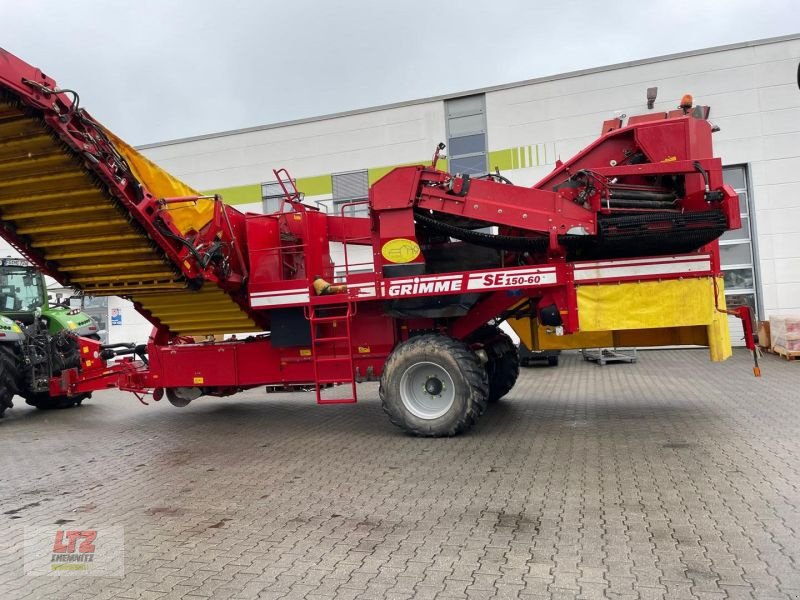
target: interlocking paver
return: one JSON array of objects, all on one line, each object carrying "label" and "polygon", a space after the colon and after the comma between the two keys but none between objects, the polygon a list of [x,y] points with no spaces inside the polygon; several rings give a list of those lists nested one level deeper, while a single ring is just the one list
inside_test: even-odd
[{"label": "interlocking paver", "polygon": [[[256,389],[228,399],[200,399],[182,411],[162,403],[143,408],[132,397],[116,392],[99,393],[79,409],[44,413],[19,405],[0,423],[0,498],[0,598],[88,598],[300,598],[325,599],[494,598],[745,599],[800,599],[800,406],[795,397],[800,366],[765,357],[763,378],[751,378],[747,354],[738,350],[728,363],[709,364],[703,350],[641,352],[638,364],[598,367],[566,353],[558,369],[525,369],[508,399],[493,405],[471,433],[448,440],[415,439],[396,431],[382,415],[374,383],[362,385],[358,406],[314,406],[310,394],[266,395]],[[125,575],[123,579],[28,577],[23,574],[23,528],[54,526],[57,521],[71,527],[123,526],[125,533]]]}]

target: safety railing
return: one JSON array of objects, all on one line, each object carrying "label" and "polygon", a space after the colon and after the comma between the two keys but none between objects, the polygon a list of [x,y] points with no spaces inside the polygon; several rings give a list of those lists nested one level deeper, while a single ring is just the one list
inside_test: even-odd
[{"label": "safety railing", "polygon": [[[355,269],[361,274],[367,271],[372,272],[374,280],[374,258],[370,255],[370,260],[351,263],[348,248],[350,244],[357,244],[361,247],[366,247],[371,249],[371,236],[349,236],[345,233],[343,244],[344,268],[344,281],[347,282]],[[341,217],[350,216],[355,216],[355,207],[369,204],[369,200],[360,200],[351,202],[344,203],[339,206]],[[352,215],[346,215],[345,213],[348,209],[352,209]],[[369,210],[367,214],[365,218],[369,218]],[[347,232],[346,225],[345,232]]]}]

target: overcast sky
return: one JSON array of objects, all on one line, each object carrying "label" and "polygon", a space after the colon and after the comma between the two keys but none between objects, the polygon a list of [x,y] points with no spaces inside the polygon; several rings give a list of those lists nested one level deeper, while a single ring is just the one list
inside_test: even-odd
[{"label": "overcast sky", "polygon": [[465,0],[461,1],[379,0],[0,0],[0,45],[81,94],[82,106],[133,145],[258,125],[455,92],[682,51],[794,33],[799,31],[798,0],[689,0],[614,0],[608,3],[585,0]]}]

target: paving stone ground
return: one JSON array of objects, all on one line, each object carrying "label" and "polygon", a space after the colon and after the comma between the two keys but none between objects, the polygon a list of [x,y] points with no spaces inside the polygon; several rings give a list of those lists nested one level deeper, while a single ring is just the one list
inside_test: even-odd
[{"label": "paving stone ground", "polygon": [[[182,410],[164,402],[146,407],[125,393],[99,393],[81,408],[44,413],[19,404],[0,423],[0,598],[277,598],[348,599],[457,598],[780,599],[800,597],[800,364],[765,356],[762,379],[752,378],[748,354],[739,350],[728,363],[710,364],[703,350],[640,352],[638,364],[597,366],[569,353],[558,368],[526,368],[508,400],[493,405],[471,433],[452,439],[418,439],[402,434],[382,414],[375,384],[361,385],[359,405],[315,406],[311,394],[269,394],[257,389],[228,399],[203,399]],[[24,576],[23,528],[56,525],[78,528],[124,527],[126,572],[123,578]]]}]

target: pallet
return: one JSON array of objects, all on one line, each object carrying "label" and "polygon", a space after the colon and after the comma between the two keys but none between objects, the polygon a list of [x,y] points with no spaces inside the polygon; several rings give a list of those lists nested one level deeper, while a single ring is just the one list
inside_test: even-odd
[{"label": "pallet", "polygon": [[601,348],[596,349],[582,349],[583,360],[595,362],[602,367],[608,363],[620,362],[623,363],[636,363],[638,359],[635,347],[629,352],[625,352]]},{"label": "pallet", "polygon": [[800,351],[791,351],[779,345],[774,345],[771,350],[771,353],[776,354],[788,361],[800,360]]}]

